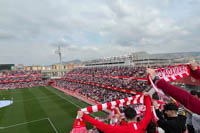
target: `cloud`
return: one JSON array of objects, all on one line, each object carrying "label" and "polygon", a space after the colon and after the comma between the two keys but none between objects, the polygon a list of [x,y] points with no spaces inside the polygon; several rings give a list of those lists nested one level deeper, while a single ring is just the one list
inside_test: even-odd
[{"label": "cloud", "polygon": [[200,12],[199,6],[200,2],[199,0],[189,0],[181,2],[177,0],[135,0],[137,1],[129,0],[61,0],[57,1],[51,0],[20,0],[16,1],[8,0],[1,0],[0,3],[0,62],[5,63],[20,63],[29,65],[36,64],[50,64],[58,62],[58,57],[54,52],[60,44],[62,48],[64,61],[75,59],[87,60],[109,56],[114,56],[126,54],[138,51],[146,51],[151,53],[155,53],[185,51],[196,51],[200,50],[199,44]]}]

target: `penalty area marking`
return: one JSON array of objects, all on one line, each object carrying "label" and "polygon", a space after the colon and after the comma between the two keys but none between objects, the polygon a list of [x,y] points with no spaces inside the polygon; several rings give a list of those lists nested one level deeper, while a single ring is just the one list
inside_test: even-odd
[{"label": "penalty area marking", "polygon": [[12,128],[13,127],[24,125],[31,123],[34,123],[40,121],[47,120],[48,122],[48,124],[49,122],[51,126],[55,132],[55,133],[59,133],[58,132],[53,123],[50,119],[51,118],[46,117],[48,118],[44,118],[31,121],[27,122],[20,123],[8,126],[2,127],[0,127],[0,131],[2,129]]},{"label": "penalty area marking", "polygon": [[53,123],[50,119],[51,118],[47,118],[49,122],[53,128],[56,133],[58,133],[58,132]]}]

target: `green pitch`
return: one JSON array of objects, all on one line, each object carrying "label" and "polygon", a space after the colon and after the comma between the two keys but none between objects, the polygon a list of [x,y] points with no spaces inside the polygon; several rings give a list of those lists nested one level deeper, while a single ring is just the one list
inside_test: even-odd
[{"label": "green pitch", "polygon": [[[32,88],[27,88],[12,90],[6,90],[0,91],[0,100],[6,99],[10,100],[13,98],[14,103],[11,105],[0,109],[0,133],[69,133],[73,126],[74,120],[75,120],[78,109],[89,106],[89,105],[78,100],[70,96],[67,96],[63,93],[51,87],[34,87]],[[100,113],[96,115],[104,115],[106,114]],[[87,127],[91,127],[89,124]]]}]

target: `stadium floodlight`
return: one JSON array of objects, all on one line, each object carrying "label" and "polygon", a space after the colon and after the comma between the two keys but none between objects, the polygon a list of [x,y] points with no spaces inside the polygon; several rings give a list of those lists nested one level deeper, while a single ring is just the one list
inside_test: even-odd
[{"label": "stadium floodlight", "polygon": [[60,45],[58,45],[58,49],[55,51],[56,52],[54,53],[59,55],[59,61],[61,66],[62,64],[62,54]]}]

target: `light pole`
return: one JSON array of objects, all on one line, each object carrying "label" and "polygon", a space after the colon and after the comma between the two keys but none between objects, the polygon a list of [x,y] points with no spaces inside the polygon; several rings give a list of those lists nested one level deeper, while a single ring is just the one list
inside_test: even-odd
[{"label": "light pole", "polygon": [[[58,49],[55,51],[56,55],[57,53],[59,57],[59,63],[60,65],[59,70],[61,70],[63,68],[62,63],[62,56],[61,47],[62,46],[58,45]],[[59,72],[56,74],[59,75]]]}]

